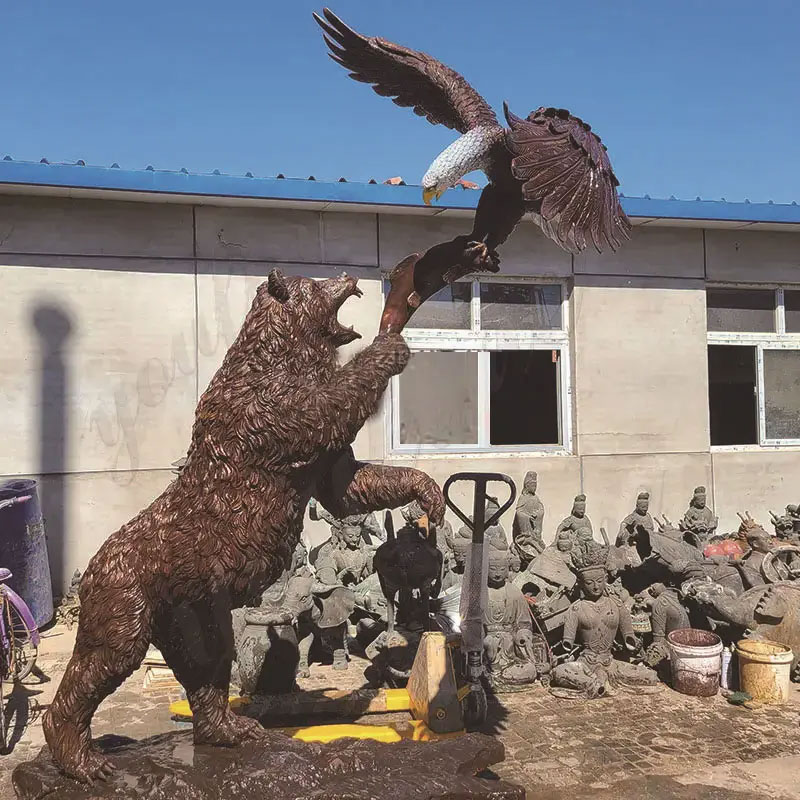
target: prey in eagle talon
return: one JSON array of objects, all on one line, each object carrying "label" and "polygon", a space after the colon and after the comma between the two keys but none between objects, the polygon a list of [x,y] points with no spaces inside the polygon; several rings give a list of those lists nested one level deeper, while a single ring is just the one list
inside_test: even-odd
[{"label": "prey in eagle talon", "polygon": [[[490,251],[486,243],[482,242],[469,241],[464,251],[465,261],[474,263],[475,267],[475,271],[485,271],[493,273],[497,273],[499,269],[500,258],[496,251]],[[447,281],[448,272],[447,271],[444,276]]]}]

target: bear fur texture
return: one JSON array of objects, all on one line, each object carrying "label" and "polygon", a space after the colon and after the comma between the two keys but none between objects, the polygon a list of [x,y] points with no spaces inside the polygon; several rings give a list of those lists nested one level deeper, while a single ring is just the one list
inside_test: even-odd
[{"label": "bear fur texture", "polygon": [[354,459],[350,445],[368,417],[374,414],[391,377],[402,372],[410,355],[400,334],[382,334],[344,366],[337,364],[336,349],[360,336],[337,321],[337,311],[348,297],[361,295],[356,279],[346,276],[322,281],[285,276],[274,270],[260,287],[239,334],[199,402],[186,463],[177,479],[149,506],[110,537],[91,560],[80,585],[80,616],[75,649],[53,702],[43,720],[45,736],[55,761],[69,776],[87,782],[111,775],[111,762],[92,749],[90,723],[97,706],[139,667],[151,641],[158,647],[185,690],[193,713],[195,742],[231,746],[265,735],[256,721],[234,715],[227,704],[233,649],[231,610],[264,591],[288,565],[301,534],[305,509],[312,495],[337,518],[418,502],[434,522],[443,520],[445,502],[435,481],[417,470],[360,463]]}]

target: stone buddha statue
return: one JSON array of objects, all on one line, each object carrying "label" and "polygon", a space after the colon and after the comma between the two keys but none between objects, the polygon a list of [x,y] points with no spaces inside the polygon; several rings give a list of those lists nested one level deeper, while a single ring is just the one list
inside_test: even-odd
[{"label": "stone buddha statue", "polygon": [[586,496],[582,494],[575,497],[571,513],[568,517],[562,520],[559,524],[556,531],[556,537],[563,532],[567,531],[571,534],[574,543],[593,541],[593,528],[591,522],[586,514]]},{"label": "stone buddha statue", "polygon": [[570,659],[554,668],[551,679],[551,693],[560,697],[591,699],[614,693],[616,688],[644,691],[658,685],[657,674],[648,667],[617,660],[613,656],[614,645],[620,640],[623,647],[630,653],[639,652],[640,644],[634,632],[630,612],[621,599],[609,593],[607,568],[608,548],[593,541],[582,541],[573,551],[573,568],[577,574],[581,598],[571,605],[565,617],[563,637],[563,648]]},{"label": "stone buddha statue", "polygon": [[320,583],[327,585],[341,585],[350,586],[358,584],[366,578],[373,572],[372,559],[372,551],[363,544],[361,528],[357,525],[346,524],[341,527],[337,544],[326,553],[320,555],[316,563],[317,577]]},{"label": "stone buddha statue", "polygon": [[703,550],[708,539],[714,535],[718,524],[718,520],[711,509],[706,504],[707,495],[705,486],[697,486],[694,491],[692,498],[682,520],[679,524],[680,530],[684,532],[684,538],[699,549]]},{"label": "stone buddha statue", "polygon": [[522,491],[518,500],[512,526],[512,543],[511,548],[520,562],[520,571],[524,571],[533,559],[545,549],[542,533],[545,510],[543,503],[537,494],[538,480],[537,472],[528,471],[525,476]]},{"label": "stone buddha statue", "polygon": [[509,582],[511,562],[509,550],[490,546],[488,560],[488,600],[484,615],[484,649],[488,679],[497,690],[531,683],[536,680],[539,673],[535,643],[535,638],[529,605],[521,590]]}]

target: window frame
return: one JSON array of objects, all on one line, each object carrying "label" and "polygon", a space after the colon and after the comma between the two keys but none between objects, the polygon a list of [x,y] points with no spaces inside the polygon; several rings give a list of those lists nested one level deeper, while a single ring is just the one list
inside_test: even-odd
[{"label": "window frame", "polygon": [[[478,356],[478,442],[474,444],[406,444],[400,443],[400,412],[399,393],[400,375],[391,379],[387,396],[388,408],[385,418],[385,438],[388,455],[395,458],[407,458],[411,456],[497,455],[525,453],[531,455],[571,455],[573,451],[572,396],[568,284],[564,279],[551,278],[480,275],[460,282],[471,283],[470,329],[433,329],[406,327],[403,334],[412,353],[424,351],[476,352]],[[560,444],[548,445],[525,444],[517,445],[490,445],[490,352],[509,350],[547,350],[558,351],[557,389],[558,421]],[[561,290],[561,328],[548,330],[483,330],[480,323],[480,286],[485,283],[544,285],[558,285]],[[382,276],[385,296],[387,273]]]},{"label": "window frame", "polygon": [[770,290],[774,292],[774,310],[775,330],[771,332],[729,332],[707,331],[707,346],[726,345],[756,347],[756,393],[758,442],[746,445],[711,445],[711,450],[716,452],[757,450],[796,447],[800,446],[800,438],[784,439],[769,439],[766,434],[766,408],[764,362],[764,351],[769,350],[795,350],[800,352],[800,332],[787,332],[785,316],[785,290],[795,291],[798,287],[767,283],[708,283],[704,286],[706,290],[736,289],[741,290]]}]

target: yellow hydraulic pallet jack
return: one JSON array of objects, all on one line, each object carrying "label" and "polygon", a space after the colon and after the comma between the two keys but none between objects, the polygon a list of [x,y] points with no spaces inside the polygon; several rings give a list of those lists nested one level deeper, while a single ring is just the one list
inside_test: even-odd
[{"label": "yellow hydraulic pallet jack", "polygon": [[[439,631],[428,631],[422,634],[406,689],[384,689],[375,691],[367,712],[409,711],[413,719],[406,725],[378,726],[363,724],[323,725],[286,729],[286,733],[304,741],[327,742],[342,738],[368,738],[391,743],[409,738],[419,741],[430,741],[459,734],[480,727],[487,717],[487,701],[483,683],[483,619],[487,601],[488,552],[484,539],[485,530],[495,524],[516,499],[516,489],[511,477],[498,473],[456,473],[446,481],[443,491],[447,505],[472,532],[472,545],[467,559],[460,600],[460,634],[449,634]],[[503,482],[511,489],[508,500],[487,521],[485,514],[487,496],[486,487],[489,482]],[[471,518],[455,505],[450,496],[450,487],[457,482],[472,482],[474,486],[473,514]],[[188,702],[183,700],[169,706],[174,717],[186,720],[192,718]],[[231,707],[244,713],[250,704],[249,698],[235,697],[230,699]],[[331,705],[343,699],[346,693],[331,691]]]}]

